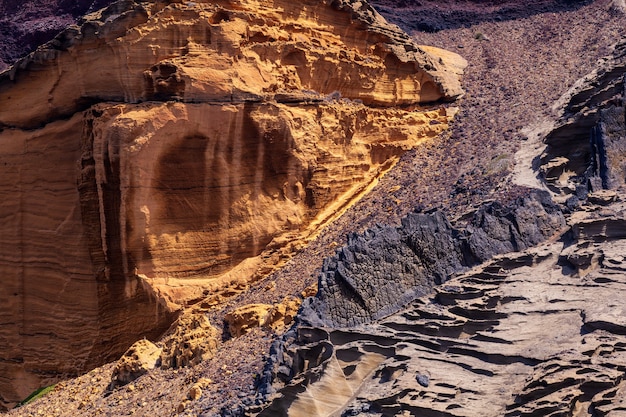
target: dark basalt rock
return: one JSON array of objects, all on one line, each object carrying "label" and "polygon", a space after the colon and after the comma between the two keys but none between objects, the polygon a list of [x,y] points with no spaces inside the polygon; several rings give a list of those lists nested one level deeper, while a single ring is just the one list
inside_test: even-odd
[{"label": "dark basalt rock", "polygon": [[[492,258],[496,254],[527,249],[551,237],[566,225],[560,209],[551,200],[547,192],[533,190],[529,195],[506,207],[494,202],[481,206],[467,223],[452,224],[441,211],[411,214],[403,219],[400,227],[378,226],[362,234],[351,234],[345,246],[337,250],[334,256],[326,259],[319,277],[319,290],[316,297],[305,300],[293,328],[273,343],[265,370],[257,384],[257,406],[242,407],[235,415],[269,415],[289,407],[290,402],[295,401],[301,388],[319,380],[329,365],[337,343],[345,345],[362,338],[361,330],[369,323],[395,313],[419,297],[433,292],[436,286],[445,282],[453,275]],[[365,349],[349,354],[359,356],[374,352],[383,356],[390,356],[388,339],[380,331],[375,335],[370,334],[368,341],[373,343]],[[275,386],[287,385],[298,388],[281,390],[281,399],[267,409],[264,404],[276,391]],[[450,297],[465,297],[466,289],[455,291],[452,287],[442,293],[451,293]],[[488,323],[498,315],[487,316],[481,313],[479,318],[481,323]],[[428,385],[428,375],[415,375],[422,386]],[[488,275],[490,280],[497,280],[499,275],[495,272]],[[455,314],[473,315],[466,309]],[[525,260],[520,258],[516,264],[523,265]],[[440,301],[445,304],[444,295]]]},{"label": "dark basalt rock", "polygon": [[[623,393],[626,389],[623,377],[626,367],[626,327],[621,300],[624,296],[624,234],[599,237],[598,231],[623,229],[625,204],[615,203],[610,210],[588,212],[584,218],[570,219],[573,227],[583,229],[593,221],[596,226],[592,234],[565,232],[566,239],[495,257],[433,289],[434,293],[416,299],[399,312],[366,325],[340,328],[313,326],[306,322],[306,311],[301,312],[298,324],[273,344],[268,365],[258,384],[256,402],[222,414],[232,416],[304,416],[313,409],[321,415],[364,415],[485,416],[560,415],[572,405],[607,416],[624,409]],[[549,201],[540,202],[543,193],[532,195],[507,208],[492,204],[482,207],[466,228],[457,228],[438,212],[409,217],[425,219],[424,229],[445,235],[455,231],[465,238],[481,231],[491,243],[506,235],[506,225],[520,224],[509,236],[509,245],[522,245],[555,231],[563,217]],[[381,238],[387,228],[377,227],[378,233],[351,237],[351,243],[337,253],[356,252],[357,243],[375,241],[379,244],[406,244],[405,221],[388,241]],[[536,203],[545,209],[545,223],[524,221],[523,215],[537,208]],[[501,239],[502,246],[493,243],[481,256],[488,256],[490,249],[507,247]],[[336,264],[349,261],[335,257]]]},{"label": "dark basalt rock", "polygon": [[305,302],[300,318],[301,322],[310,325],[329,327],[344,327],[365,324],[396,312],[415,298],[431,292],[434,286],[441,284],[454,274],[485,261],[497,254],[523,250],[540,242],[551,236],[565,224],[561,212],[551,201],[546,192],[534,191],[527,197],[518,199],[511,207],[505,207],[496,202],[480,207],[465,227],[452,225],[441,211],[429,213],[413,213],[404,218],[400,227],[378,226],[361,235],[353,234],[348,237],[347,245],[337,250],[335,256],[325,260],[319,279],[319,291],[316,297]]}]

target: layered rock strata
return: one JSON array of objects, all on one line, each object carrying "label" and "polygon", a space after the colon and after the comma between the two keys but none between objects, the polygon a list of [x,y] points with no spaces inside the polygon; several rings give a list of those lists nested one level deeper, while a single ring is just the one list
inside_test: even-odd
[{"label": "layered rock strata", "polygon": [[[278,392],[269,395],[274,400],[267,406],[249,406],[241,415],[304,416],[313,409],[317,416],[337,415],[540,416],[622,415],[625,411],[626,335],[622,301],[626,287],[624,271],[624,203],[616,203],[605,208],[590,205],[568,221],[572,230],[585,229],[587,233],[566,233],[562,239],[516,253],[498,256],[446,282],[432,293],[417,299],[404,310],[365,326],[343,327],[314,327],[301,325],[286,335],[283,349],[275,349],[273,358],[278,359],[273,371]],[[587,225],[591,223],[604,230],[616,230],[611,236],[595,233]]]},{"label": "layered rock strata", "polygon": [[452,100],[461,94],[459,76],[465,61],[453,54],[421,49],[396,27],[388,24],[364,1],[139,2],[120,0],[71,27],[0,75],[0,191],[0,271],[5,291],[0,294],[0,391],[0,406],[8,406],[27,396],[35,387],[115,358],[140,337],[154,338],[168,328],[178,308],[208,296],[218,299],[221,288],[242,288],[273,270],[318,230],[362,195],[396,162],[400,154],[445,130],[454,111],[441,108],[421,109],[419,103]]},{"label": "layered rock strata", "polygon": [[622,41],[617,44],[612,55],[599,64],[597,69],[582,79],[555,104],[555,110],[560,116],[555,124],[545,136],[546,148],[539,161],[540,174],[552,189],[562,194],[564,200],[570,198],[570,205],[585,199],[586,193],[603,189],[623,189],[626,184],[626,169],[623,164],[626,146],[623,134],[626,129],[625,106],[626,101],[624,77],[626,76],[626,43]]},{"label": "layered rock strata", "polygon": [[348,237],[347,245],[337,250],[336,255],[325,260],[319,279],[319,292],[306,306],[300,317],[303,322],[328,327],[341,327],[365,324],[393,313],[417,297],[431,292],[435,286],[443,283],[452,275],[485,261],[497,254],[524,250],[541,242],[550,237],[564,225],[564,219],[559,209],[545,192],[533,192],[529,197],[523,198],[510,207],[504,207],[497,203],[482,206],[472,216],[465,228],[453,227],[442,212],[411,214],[404,218],[400,227],[382,226],[369,230],[363,235],[354,234]]}]

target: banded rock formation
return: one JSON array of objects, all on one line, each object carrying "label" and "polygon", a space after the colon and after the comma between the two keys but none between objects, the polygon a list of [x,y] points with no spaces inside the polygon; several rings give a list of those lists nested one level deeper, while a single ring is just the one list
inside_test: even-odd
[{"label": "banded rock formation", "polygon": [[168,328],[180,307],[208,296],[219,299],[219,291],[226,286],[241,288],[271,271],[377,181],[405,151],[445,131],[453,112],[444,108],[421,109],[419,103],[452,100],[461,94],[459,78],[465,61],[455,55],[418,47],[399,28],[387,24],[365,1],[166,1],[140,2],[122,0],[92,14],[0,75],[0,269],[3,279],[0,308],[0,406],[10,406],[41,385],[116,358],[138,338],[154,338]]},{"label": "banded rock formation", "polygon": [[587,193],[604,189],[623,189],[626,185],[626,168],[623,163],[626,152],[626,142],[623,135],[626,130],[626,84],[624,80],[626,73],[626,44],[623,40],[616,45],[612,55],[599,64],[597,69],[582,79],[555,104],[555,110],[560,117],[545,136],[546,148],[539,160],[541,175],[552,189],[561,194],[562,200],[571,199],[569,204],[574,204],[579,200],[584,200]]},{"label": "banded rock formation", "polygon": [[284,351],[276,351],[281,366],[274,367],[277,377],[286,382],[273,396],[274,400],[265,408],[252,406],[241,414],[265,416],[310,416],[313,409],[316,416],[342,415],[393,416],[404,415],[444,416],[620,416],[625,412],[626,335],[622,300],[625,295],[624,255],[624,205],[617,203],[601,213],[594,207],[569,222],[573,228],[590,221],[608,226],[619,222],[623,231],[610,237],[579,235],[516,253],[502,255],[446,282],[431,294],[418,298],[402,311],[366,326],[331,328],[301,326],[288,337]]}]

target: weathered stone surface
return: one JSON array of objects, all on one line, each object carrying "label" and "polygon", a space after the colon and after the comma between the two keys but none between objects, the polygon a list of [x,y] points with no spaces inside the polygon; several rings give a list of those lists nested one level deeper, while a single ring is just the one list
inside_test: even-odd
[{"label": "weathered stone surface", "polygon": [[303,300],[295,297],[287,297],[280,302],[272,305],[268,304],[251,304],[240,307],[226,314],[224,319],[228,327],[229,332],[232,337],[238,337],[249,332],[253,328],[262,326],[279,332],[292,323]]},{"label": "weathered stone surface", "polygon": [[204,313],[200,311],[193,311],[182,314],[172,328],[161,341],[164,346],[160,357],[161,367],[165,369],[192,366],[209,359],[213,356],[217,348],[217,343],[218,331],[212,326]]},{"label": "weathered stone surface", "polygon": [[[317,328],[301,326],[286,335],[282,348],[271,352],[278,361],[273,370],[276,391],[266,385],[259,388],[273,400],[267,405],[242,408],[241,415],[275,416],[304,416],[314,408],[319,416],[342,415],[546,416],[577,415],[620,415],[623,411],[624,376],[626,372],[626,327],[622,302],[626,289],[623,251],[625,243],[623,237],[593,242],[583,237],[572,242],[566,239],[516,253],[499,256],[435,288],[436,293],[417,299],[405,310],[369,325],[346,328]],[[601,262],[582,262],[570,254],[584,252]],[[626,224],[623,213],[613,219]],[[587,273],[578,273],[584,264]]]},{"label": "weathered stone surface", "polygon": [[118,361],[113,371],[109,388],[112,389],[118,386],[125,385],[152,370],[160,363],[160,357],[162,349],[146,339],[142,339],[134,343],[124,354]]},{"label": "weathered stone surface", "polygon": [[281,101],[315,100],[336,92],[345,98],[362,100],[366,104],[386,105],[411,104],[456,98],[462,93],[457,75],[432,55],[423,51],[395,26],[391,26],[364,1],[346,1],[338,2],[311,0],[296,3],[278,0],[269,3],[254,1],[240,3],[235,7],[229,2],[166,2],[145,3],[122,0],[88,17],[81,26],[69,29],[3,74],[0,84],[0,101],[12,100],[13,106],[0,108],[0,127],[35,127],[52,119],[74,113],[94,101],[116,101],[137,103],[144,100],[217,101],[235,102],[274,99]]},{"label": "weathered stone surface", "polygon": [[555,112],[561,116],[546,136],[544,140],[547,146],[539,160],[541,175],[551,187],[565,197],[574,197],[578,200],[584,200],[587,191],[624,188],[626,181],[626,169],[623,162],[626,154],[626,144],[623,133],[625,129],[625,107],[626,45],[623,41],[616,45],[612,56],[598,64],[598,68],[575,84],[555,105]]},{"label": "weathered stone surface", "polygon": [[455,110],[418,108],[420,103],[453,99],[461,94],[459,75],[463,59],[434,49],[422,50],[396,27],[388,24],[364,1],[139,2],[123,0],[90,15],[0,75],[0,262],[4,290],[0,295],[0,377],[0,406],[9,406],[25,397],[44,381],[52,382],[61,374],[80,372],[117,357],[142,336],[153,340],[169,326],[180,307],[210,295],[217,301],[220,288],[240,288],[268,273],[373,185],[397,160],[400,154],[445,130]]},{"label": "weathered stone surface", "polygon": [[535,192],[528,197],[519,200],[511,207],[503,207],[496,203],[485,205],[478,210],[469,224],[464,228],[453,227],[441,212],[412,214],[403,219],[402,226],[397,228],[381,226],[362,235],[349,235],[347,245],[339,249],[334,257],[325,260],[319,280],[319,292],[317,297],[307,301],[302,319],[314,325],[335,326],[352,326],[369,322],[393,313],[415,298],[430,292],[434,286],[445,282],[452,275],[486,260],[497,254],[526,249],[552,236],[564,226],[564,219],[559,209],[551,202],[547,193]]},{"label": "weathered stone surface", "polygon": [[249,332],[252,329],[256,327],[260,327],[265,321],[268,314],[272,306],[268,304],[249,304],[236,309],[225,316],[225,321],[228,327],[229,332],[232,337],[238,337]]}]

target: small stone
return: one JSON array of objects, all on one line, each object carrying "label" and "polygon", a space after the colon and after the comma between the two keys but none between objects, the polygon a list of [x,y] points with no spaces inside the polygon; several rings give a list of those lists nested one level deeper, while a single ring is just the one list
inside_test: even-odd
[{"label": "small stone", "polygon": [[195,385],[191,387],[191,388],[187,394],[187,398],[190,400],[194,401],[199,399],[202,395],[202,391],[199,385],[195,383]]},{"label": "small stone", "polygon": [[613,190],[609,190],[601,189],[588,194],[588,199],[590,203],[601,205],[607,205],[617,200],[617,193]]},{"label": "small stone", "polygon": [[197,381],[196,385],[200,386],[201,388],[205,388],[213,383],[213,381],[209,378],[201,378]]},{"label": "small stone", "polygon": [[418,374],[416,378],[418,383],[423,387],[428,387],[429,385],[429,378],[427,375],[419,374]]},{"label": "small stone", "polygon": [[186,408],[189,403],[189,401],[188,400],[184,400],[178,405],[177,410],[178,413],[182,413]]},{"label": "small stone", "polygon": [[127,391],[132,392],[135,390],[135,386],[133,384],[129,384],[127,387]]}]

